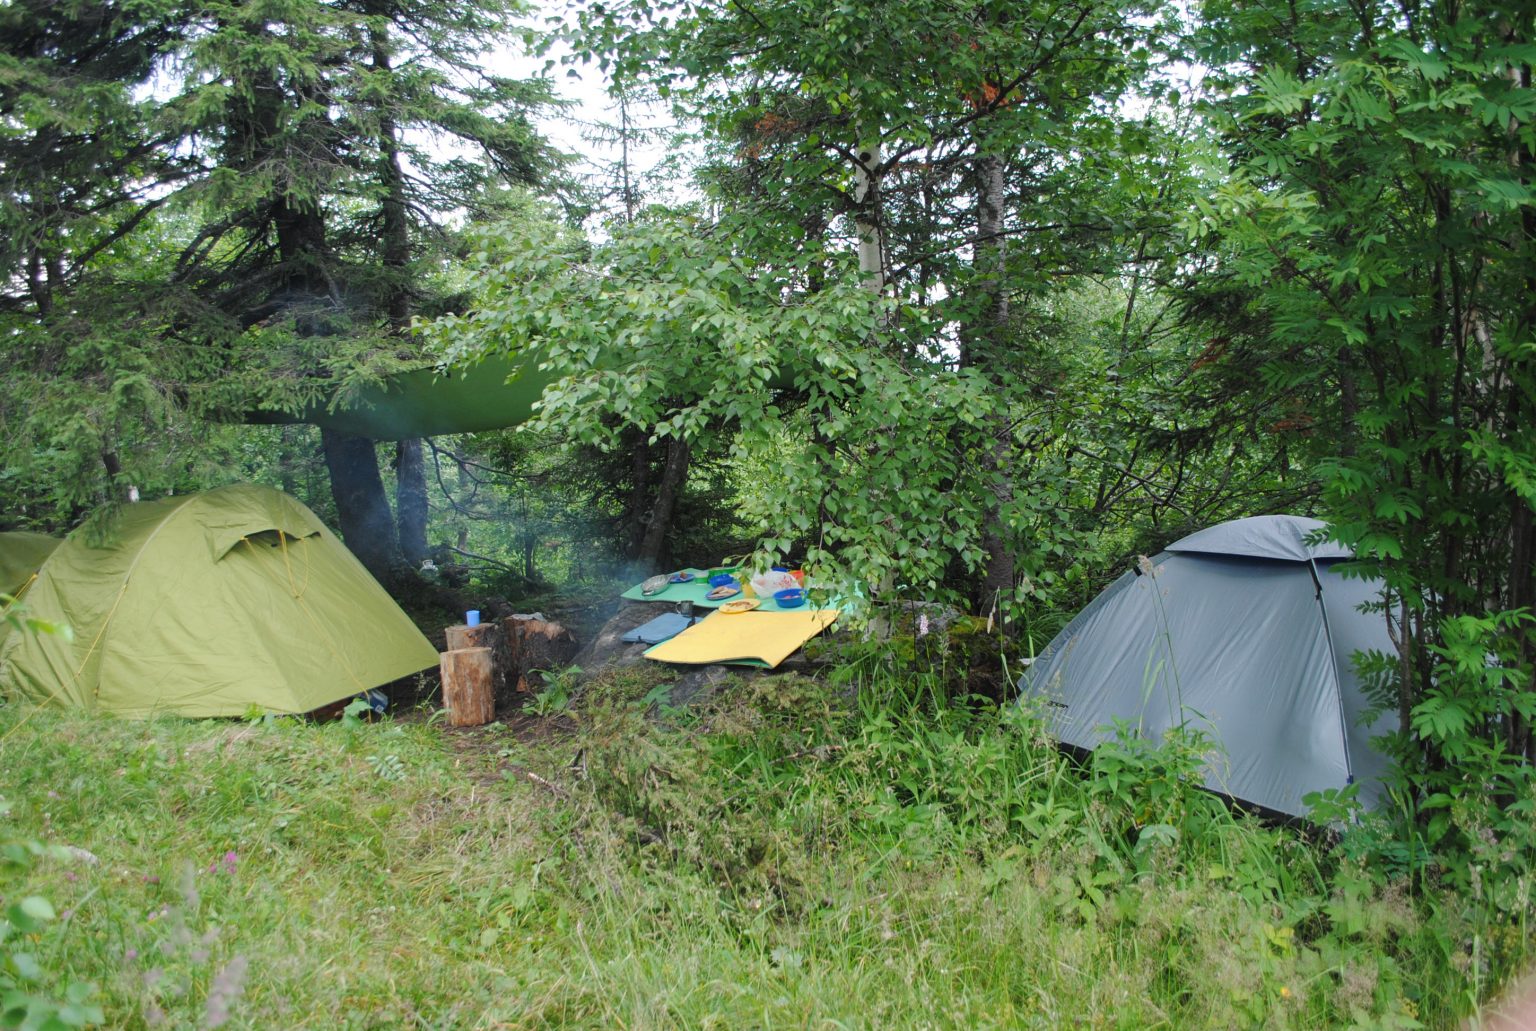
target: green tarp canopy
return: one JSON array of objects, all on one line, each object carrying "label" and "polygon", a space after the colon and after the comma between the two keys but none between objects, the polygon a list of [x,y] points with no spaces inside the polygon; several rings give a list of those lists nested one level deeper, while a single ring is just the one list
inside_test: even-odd
[{"label": "green tarp canopy", "polygon": [[[248,413],[244,418],[251,423],[306,423],[377,440],[394,440],[510,428],[529,420],[545,389],[557,379],[552,371],[540,369],[537,351],[513,356],[489,357],[473,365],[443,369],[429,368],[393,374],[376,386],[361,390],[342,403],[335,398],[292,414],[266,410]],[[788,389],[795,383],[793,370],[778,368],[766,384],[773,389]]]},{"label": "green tarp canopy", "polygon": [[26,531],[0,532],[0,592],[14,596],[22,590],[48,557],[60,543],[59,539],[43,534]]},{"label": "green tarp canopy", "polygon": [[488,358],[475,365],[441,371],[429,368],[391,375],[380,385],[359,392],[344,405],[319,404],[292,415],[268,411],[250,414],[249,421],[260,423],[308,422],[331,429],[379,440],[394,440],[505,428],[528,421],[545,388],[554,380],[554,373],[538,369],[534,356]]},{"label": "green tarp canopy", "polygon": [[242,484],[191,495],[125,506],[114,519],[105,547],[90,546],[80,533],[66,540],[45,561],[24,597],[30,616],[72,627],[74,636],[12,632],[0,645],[0,687],[26,700],[141,718],[164,713],[191,717],[240,716],[254,707],[273,713],[302,713],[436,665],[438,653],[341,542],[301,503],[273,488]]}]

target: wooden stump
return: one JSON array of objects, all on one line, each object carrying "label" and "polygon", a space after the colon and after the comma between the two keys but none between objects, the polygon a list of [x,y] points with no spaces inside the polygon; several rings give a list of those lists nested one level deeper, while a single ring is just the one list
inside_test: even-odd
[{"label": "wooden stump", "polygon": [[447,646],[451,650],[467,648],[486,647],[492,649],[494,703],[499,707],[511,705],[514,700],[518,671],[515,659],[509,652],[510,637],[505,628],[504,620],[470,627],[466,625],[451,626],[446,629]]},{"label": "wooden stump", "polygon": [[500,637],[500,627],[494,623],[482,623],[473,627],[461,624],[447,627],[445,631],[447,647],[449,651],[471,648],[489,647],[494,649],[497,645],[496,638]]},{"label": "wooden stump", "polygon": [[441,655],[441,674],[444,702],[450,726],[479,726],[493,721],[495,704],[493,650],[488,647],[472,647],[447,651]]},{"label": "wooden stump", "polygon": [[536,691],[543,686],[543,679],[537,671],[558,669],[568,664],[577,652],[577,643],[569,631],[557,622],[515,617],[503,619],[508,659],[506,676],[509,682],[515,681],[515,690],[521,693]]},{"label": "wooden stump", "polygon": [[509,703],[514,700],[516,695],[525,690],[522,684],[522,625],[530,620],[519,616],[509,616],[501,620],[503,646],[500,656],[502,662],[501,673],[502,688],[505,698]]}]

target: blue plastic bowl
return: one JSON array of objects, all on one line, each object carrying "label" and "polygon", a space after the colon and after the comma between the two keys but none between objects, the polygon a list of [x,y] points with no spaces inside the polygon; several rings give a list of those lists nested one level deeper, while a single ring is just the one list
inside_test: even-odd
[{"label": "blue plastic bowl", "polygon": [[776,603],[782,608],[795,608],[803,605],[806,599],[804,590],[796,588],[776,591],[773,596]]},{"label": "blue plastic bowl", "polygon": [[720,587],[735,583],[735,577],[728,573],[720,573],[710,577],[708,581],[711,587]]}]

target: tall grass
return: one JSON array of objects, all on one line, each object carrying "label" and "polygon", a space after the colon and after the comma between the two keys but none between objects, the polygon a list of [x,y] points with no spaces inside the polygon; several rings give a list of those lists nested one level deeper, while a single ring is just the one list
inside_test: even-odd
[{"label": "tall grass", "polygon": [[[659,704],[655,670],[600,679],[562,716],[465,734],[416,717],[378,724],[122,722],[41,711],[6,739],[0,769],[10,810],[2,837],[76,848],[5,867],[4,902],[33,894],[51,899],[60,917],[27,942],[45,972],[37,993],[90,981],[110,1027],[209,1026],[248,1027],[1282,1027],[1450,1025],[1504,974],[1471,947],[1500,934],[1526,944],[1524,927],[1480,925],[1455,901],[1388,875],[1318,837],[1254,821],[1189,784],[1206,743],[1180,737],[1157,749],[1126,740],[1080,764],[1058,752],[1031,713],[947,695],[941,677],[897,676],[875,663],[822,682],[783,677],[740,683],[703,707],[678,712]],[[0,735],[21,724],[21,712],[3,708]]]}]

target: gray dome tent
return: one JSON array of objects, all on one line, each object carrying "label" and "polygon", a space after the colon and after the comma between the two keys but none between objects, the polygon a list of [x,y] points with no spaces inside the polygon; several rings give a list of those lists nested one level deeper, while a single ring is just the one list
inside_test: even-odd
[{"label": "gray dome tent", "polygon": [[1335,543],[1308,544],[1308,538],[1325,525],[1315,520],[1289,516],[1261,516],[1223,523],[1185,537],[1151,560],[1151,571],[1128,571],[1076,616],[1036,659],[1021,684],[1027,697],[1043,699],[1059,740],[1088,750],[1113,736],[1112,719],[1130,720],[1144,737],[1156,739],[1183,721],[1206,731],[1225,749],[1226,761],[1208,772],[1206,787],[1249,803],[1292,816],[1305,813],[1304,794],[1359,781],[1359,798],[1368,809],[1380,804],[1388,761],[1369,740],[1394,728],[1394,713],[1382,713],[1367,727],[1360,720],[1369,707],[1351,657],[1360,650],[1393,651],[1383,615],[1361,613],[1361,604],[1380,596],[1380,582],[1340,576],[1334,567],[1352,553]]}]

